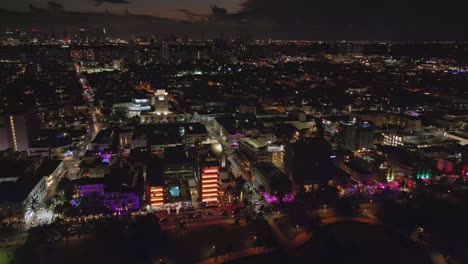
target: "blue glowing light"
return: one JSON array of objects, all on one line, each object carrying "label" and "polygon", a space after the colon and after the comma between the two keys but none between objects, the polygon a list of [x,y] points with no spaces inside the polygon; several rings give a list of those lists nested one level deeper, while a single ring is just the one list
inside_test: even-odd
[{"label": "blue glowing light", "polygon": [[174,186],[172,187],[171,187],[169,191],[171,195],[171,196],[176,197],[180,196],[180,190],[178,186]]}]

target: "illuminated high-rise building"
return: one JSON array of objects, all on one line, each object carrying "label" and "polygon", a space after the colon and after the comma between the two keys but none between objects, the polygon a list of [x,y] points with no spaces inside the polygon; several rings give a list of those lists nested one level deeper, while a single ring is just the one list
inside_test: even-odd
[{"label": "illuminated high-rise building", "polygon": [[9,125],[6,119],[2,118],[0,118],[0,151],[10,148],[9,136],[8,135]]},{"label": "illuminated high-rise building", "polygon": [[199,181],[201,186],[200,191],[201,202],[204,202],[210,205],[215,205],[219,203],[219,185],[220,165],[215,155],[211,151],[201,158],[199,165]]},{"label": "illuminated high-rise building", "polygon": [[375,135],[373,127],[367,122],[358,122],[353,121],[353,122],[341,122],[342,131],[342,135],[344,140],[344,147],[349,150],[353,151],[365,149],[369,149],[373,146]]},{"label": "illuminated high-rise building", "polygon": [[325,139],[317,137],[313,138],[309,138],[291,143],[286,145],[284,161],[285,163],[285,170],[294,185],[294,191],[298,192],[302,190],[309,191],[319,186],[328,184],[328,181],[336,176],[336,170],[332,163],[333,156],[331,147]]},{"label": "illuminated high-rise building", "polygon": [[163,89],[157,89],[155,93],[154,101],[155,113],[158,115],[167,115],[169,112],[169,107],[168,98],[167,100],[168,93]]},{"label": "illuminated high-rise building", "polygon": [[161,58],[166,59],[170,58],[169,57],[169,46],[167,42],[162,42],[161,47]]},{"label": "illuminated high-rise building", "polygon": [[0,151],[9,148],[15,151],[29,151],[29,139],[28,134],[27,119],[25,115],[10,114],[2,117],[0,123]]}]

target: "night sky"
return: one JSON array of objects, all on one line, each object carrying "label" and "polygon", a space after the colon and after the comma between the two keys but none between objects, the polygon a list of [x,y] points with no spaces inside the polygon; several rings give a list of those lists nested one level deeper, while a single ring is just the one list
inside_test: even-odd
[{"label": "night sky", "polygon": [[[95,0],[56,0],[55,2],[63,5],[66,10],[90,12],[102,12],[106,9],[114,13],[122,13],[125,9],[135,14],[142,14],[177,19],[188,19],[186,15],[178,10],[185,9],[197,14],[208,15],[211,11],[210,5],[216,5],[225,8],[231,13],[239,11],[244,0],[103,0],[100,4]],[[2,0],[0,4],[1,8],[11,10],[24,11],[28,10],[29,3],[39,7],[46,7],[49,0]],[[112,2],[129,2],[127,3],[110,3]]]},{"label": "night sky", "polygon": [[[177,27],[177,33],[185,32],[189,34],[201,31],[214,34],[223,32],[248,33],[263,37],[294,39],[373,40],[468,40],[468,31],[465,26],[468,15],[468,1],[460,0],[435,1],[431,0],[313,0],[55,0],[67,11],[89,12],[103,14],[107,11],[113,14],[149,15],[169,19],[174,22],[183,21],[190,21],[184,25],[168,24],[154,25],[149,31],[156,29],[167,32],[174,31]],[[28,11],[30,3],[39,8],[47,8],[49,0],[0,0],[0,8],[15,11]],[[127,35],[143,28],[139,26],[130,27],[119,20],[106,21],[106,25],[120,23],[113,32],[121,31]],[[19,21],[10,21],[18,25],[23,21]],[[217,6],[213,11],[212,6]]]}]

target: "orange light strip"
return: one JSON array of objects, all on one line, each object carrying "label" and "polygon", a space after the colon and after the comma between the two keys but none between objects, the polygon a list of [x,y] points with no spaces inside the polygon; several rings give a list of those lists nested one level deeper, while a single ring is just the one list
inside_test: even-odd
[{"label": "orange light strip", "polygon": [[202,175],[219,175],[219,173],[202,173]]},{"label": "orange light strip", "polygon": [[202,192],[202,196],[209,195],[218,195],[218,192]]},{"label": "orange light strip", "polygon": [[215,180],[208,179],[210,180],[202,180],[202,184],[209,183],[218,183],[218,180],[214,179]]},{"label": "orange light strip", "polygon": [[202,197],[209,197],[218,196],[218,194],[216,193],[204,193],[203,192]]},{"label": "orange light strip", "polygon": [[211,199],[204,199],[202,200],[203,202],[216,201],[217,203],[218,199],[214,198],[209,198]]},{"label": "orange light strip", "polygon": [[202,188],[219,187],[218,186],[218,184],[203,184]]},{"label": "orange light strip", "polygon": [[218,195],[218,192],[202,192],[202,196],[209,195]]},{"label": "orange light strip", "polygon": [[202,179],[213,179],[218,178],[218,175],[202,175]]},{"label": "orange light strip", "polygon": [[204,188],[203,186],[202,191],[203,192],[219,191],[218,190],[218,188]]},{"label": "orange light strip", "polygon": [[217,169],[205,169],[204,168],[203,173],[217,173],[220,171]]}]

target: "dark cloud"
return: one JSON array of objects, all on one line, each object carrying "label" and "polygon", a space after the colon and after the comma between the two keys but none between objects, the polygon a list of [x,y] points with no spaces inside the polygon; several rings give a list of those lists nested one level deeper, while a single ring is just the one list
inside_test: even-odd
[{"label": "dark cloud", "polygon": [[282,24],[293,24],[302,23],[315,24],[344,25],[361,24],[365,25],[371,23],[390,26],[403,24],[420,25],[451,25],[454,23],[461,23],[468,14],[468,6],[467,1],[461,0],[449,0],[445,1],[425,0],[357,0],[353,1],[345,0],[291,0],[287,1],[279,0],[247,0],[243,5],[241,13],[252,16],[263,16]]},{"label": "dark cloud", "polygon": [[273,32],[293,35],[302,38],[316,38],[347,39],[388,39],[427,40],[448,39],[459,40],[468,38],[468,31],[464,30],[465,19],[468,15],[468,1],[458,0],[437,1],[433,0],[299,0],[246,0],[237,15],[251,21],[262,21],[274,28]]},{"label": "dark cloud", "polygon": [[216,5],[212,5],[211,7],[212,15],[218,17],[222,16],[226,16],[228,13],[227,9],[220,7],[219,7]]},{"label": "dark cloud", "polygon": [[51,10],[58,10],[56,11],[62,10],[62,11],[64,10],[64,6],[61,4],[54,1],[49,1],[48,4],[48,9]]},{"label": "dark cloud", "polygon": [[[134,15],[121,9],[122,16],[70,11],[66,12],[52,12],[31,6],[30,12],[23,15],[5,12],[0,15],[0,25],[34,25],[34,27],[54,28],[58,30],[65,25],[77,29],[85,25],[92,27],[104,26],[115,36],[162,33],[177,34],[191,34],[196,37],[202,32],[209,36],[216,36],[220,33],[233,34],[251,34],[259,38],[335,40],[432,40],[468,41],[468,32],[465,28],[465,19],[468,15],[468,1],[455,0],[436,1],[430,0],[319,0],[245,0],[239,12],[231,13],[225,8],[214,5],[210,7],[206,4],[207,14],[196,12],[191,1],[180,9],[170,9],[186,16],[188,21],[181,21],[148,16]],[[128,4],[128,1],[132,2],[132,8],[139,10],[143,1],[121,0],[94,0],[97,4],[108,3]],[[71,14],[67,16],[58,17],[63,14]]]},{"label": "dark cloud", "polygon": [[207,15],[195,13],[187,9],[178,9],[177,11],[182,13],[186,15],[189,18],[206,18],[209,16]]},{"label": "dark cloud", "polygon": [[121,4],[127,4],[131,3],[126,0],[95,0],[96,2],[96,6],[98,6],[104,3]]}]

